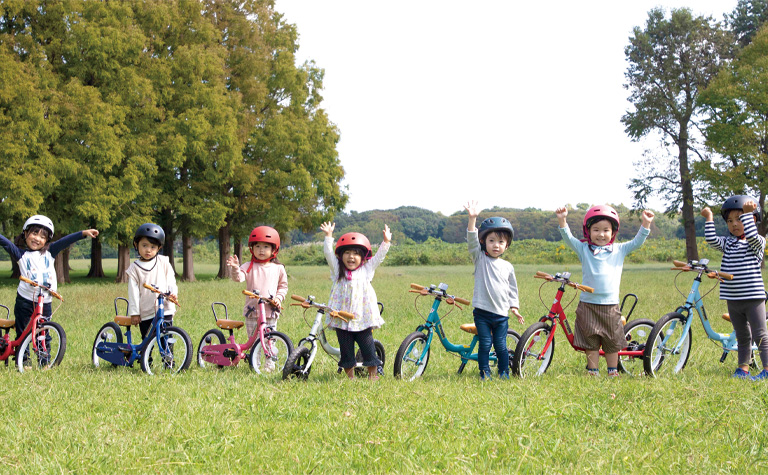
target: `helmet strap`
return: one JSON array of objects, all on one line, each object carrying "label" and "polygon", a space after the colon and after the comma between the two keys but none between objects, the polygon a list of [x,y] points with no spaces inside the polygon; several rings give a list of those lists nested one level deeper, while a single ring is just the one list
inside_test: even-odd
[{"label": "helmet strap", "polygon": [[248,273],[252,270],[254,263],[258,263],[261,264],[266,263],[271,261],[274,256],[271,257],[266,259],[256,259],[253,255],[250,261],[250,264],[246,272]]}]

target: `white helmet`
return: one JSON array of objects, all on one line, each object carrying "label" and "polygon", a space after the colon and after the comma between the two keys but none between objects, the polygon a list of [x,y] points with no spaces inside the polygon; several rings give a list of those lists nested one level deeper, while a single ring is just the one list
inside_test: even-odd
[{"label": "white helmet", "polygon": [[23,231],[25,231],[32,225],[38,225],[43,227],[49,230],[53,236],[54,232],[54,226],[52,222],[48,217],[41,215],[34,215],[28,219],[25,223],[23,227]]}]

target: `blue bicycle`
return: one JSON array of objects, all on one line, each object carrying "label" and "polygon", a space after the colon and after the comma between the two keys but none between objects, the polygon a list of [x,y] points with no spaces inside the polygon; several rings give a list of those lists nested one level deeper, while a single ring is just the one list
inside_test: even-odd
[{"label": "blue bicycle", "polygon": [[[168,292],[162,292],[155,286],[144,284],[144,287],[158,294],[157,301],[157,310],[152,322],[152,327],[144,340],[137,344],[132,344],[131,316],[120,316],[118,312],[118,300],[125,301],[127,314],[128,300],[121,297],[115,298],[115,318],[101,327],[93,344],[92,355],[93,366],[101,367],[101,359],[115,366],[132,366],[136,360],[140,360],[142,370],[149,374],[164,372],[175,373],[188,369],[192,358],[192,346],[190,337],[183,329],[169,325],[164,319],[164,299],[168,299],[178,306],[178,301]],[[125,337],[127,342],[123,344],[123,335],[120,326],[125,327]]]},{"label": "blue bicycle", "polygon": [[[656,376],[664,372],[677,373],[683,370],[689,358],[692,342],[691,328],[694,318],[694,313],[698,314],[708,338],[720,343],[723,351],[720,362],[724,362],[730,352],[738,350],[735,331],[728,334],[719,333],[713,330],[703,303],[702,299],[714,290],[721,281],[733,279],[732,275],[709,268],[707,259],[686,262],[673,261],[675,267],[671,269],[679,271],[675,279],[675,288],[682,294],[676,284],[677,277],[684,272],[697,272],[685,302],[673,312],[666,314],[657,321],[650,332],[643,357],[644,369],[647,375]],[[716,281],[715,285],[703,295],[699,294],[703,275]],[[752,352],[758,348],[753,343]]]}]

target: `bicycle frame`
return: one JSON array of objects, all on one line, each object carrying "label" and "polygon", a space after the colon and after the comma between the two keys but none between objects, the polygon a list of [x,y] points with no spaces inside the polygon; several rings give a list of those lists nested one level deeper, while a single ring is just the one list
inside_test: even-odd
[{"label": "bicycle frame", "polygon": [[307,344],[309,344],[310,354],[306,365],[305,372],[311,367],[318,350],[317,342],[320,341],[320,347],[329,355],[333,357],[338,361],[340,357],[340,350],[329,343],[326,337],[323,326],[325,313],[324,309],[318,309],[316,316],[308,336],[299,341],[297,347]]},{"label": "bicycle frame", "polygon": [[[6,326],[0,327],[6,331],[2,336],[2,345],[4,349],[0,355],[0,361],[7,361],[9,357],[15,353],[15,349],[21,345],[30,333],[36,334],[38,325],[44,322],[46,318],[42,315],[43,307],[44,292],[48,292],[53,296],[63,301],[61,295],[22,276],[20,280],[35,286],[37,295],[35,307],[32,315],[27,325],[17,339],[11,340],[9,335],[10,329],[14,327],[10,318],[10,308],[4,305],[0,305],[7,310]],[[43,346],[42,350],[47,352],[46,344],[45,333],[41,333],[41,342]],[[32,338],[32,349],[38,352],[38,345],[37,338]]]},{"label": "bicycle frame", "polygon": [[[158,307],[152,323],[152,327],[145,338],[137,344],[132,344],[132,339],[131,326],[127,326],[125,332],[126,342],[122,343],[100,342],[97,347],[97,353],[100,358],[115,365],[128,366],[133,366],[134,362],[141,357],[141,349],[154,337],[157,341],[158,348],[162,357],[167,356],[164,352],[165,346],[161,339],[164,327],[167,325],[164,318],[164,294],[158,294]],[[115,301],[116,315],[117,313],[117,300],[124,300],[127,308],[128,302],[126,298],[118,297]]]},{"label": "bicycle frame", "polygon": [[[248,340],[242,344],[238,344],[235,339],[233,329],[229,327],[228,343],[218,344],[207,344],[200,351],[201,358],[206,362],[222,366],[236,366],[241,361],[247,357],[246,351],[253,347],[257,340],[266,341],[264,337],[268,337],[272,330],[267,326],[265,314],[265,299],[261,297],[256,293],[249,293],[248,295],[258,299],[259,310],[259,314],[257,318],[257,328]],[[265,356],[270,359],[275,359],[271,345],[263,344],[262,346]],[[225,320],[228,315],[226,305],[220,302],[214,302],[212,306],[215,319],[218,321],[215,310],[215,305],[222,305],[225,310]],[[246,317],[256,310],[250,307]]]}]

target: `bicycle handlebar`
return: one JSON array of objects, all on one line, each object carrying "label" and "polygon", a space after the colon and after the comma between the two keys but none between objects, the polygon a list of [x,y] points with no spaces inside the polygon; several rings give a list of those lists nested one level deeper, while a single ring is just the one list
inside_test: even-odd
[{"label": "bicycle handlebar", "polygon": [[697,261],[692,261],[688,263],[676,260],[673,260],[674,267],[670,270],[677,270],[682,272],[695,271],[700,271],[706,274],[708,278],[721,280],[733,280],[734,275],[725,272],[709,269],[705,263],[701,263]]},{"label": "bicycle handlebar", "polygon": [[428,287],[419,285],[411,282],[410,286],[412,290],[408,292],[418,293],[423,296],[433,294],[437,297],[445,297],[446,303],[453,305],[457,302],[467,306],[471,304],[469,300],[452,295],[447,294],[446,290],[439,289],[435,285]]},{"label": "bicycle handlebar", "polygon": [[559,274],[553,276],[541,271],[537,271],[533,278],[537,278],[545,280],[549,282],[557,281],[576,289],[579,290],[590,293],[594,293],[594,288],[571,281],[567,278]]},{"label": "bicycle handlebar", "polygon": [[276,309],[281,309],[280,303],[275,300],[271,298],[266,297],[262,297],[259,293],[246,290],[242,290],[242,293],[247,296],[256,299],[261,299],[267,302]]},{"label": "bicycle handlebar", "polygon": [[306,298],[292,293],[291,298],[292,299],[302,303],[290,304],[293,306],[300,306],[306,309],[313,307],[320,309],[329,311],[329,315],[333,318],[338,318],[347,322],[350,320],[355,318],[355,314],[344,311],[337,311],[333,309],[326,304],[315,302],[312,297]]},{"label": "bicycle handlebar", "polygon": [[48,287],[40,285],[40,284],[23,276],[19,276],[20,280],[33,286],[36,287],[46,290],[54,297],[58,299],[63,302],[63,297],[59,294]]},{"label": "bicycle handlebar", "polygon": [[181,308],[181,306],[177,298],[168,292],[163,292],[154,286],[144,282],[143,287],[156,293],[162,295],[177,306]]}]

